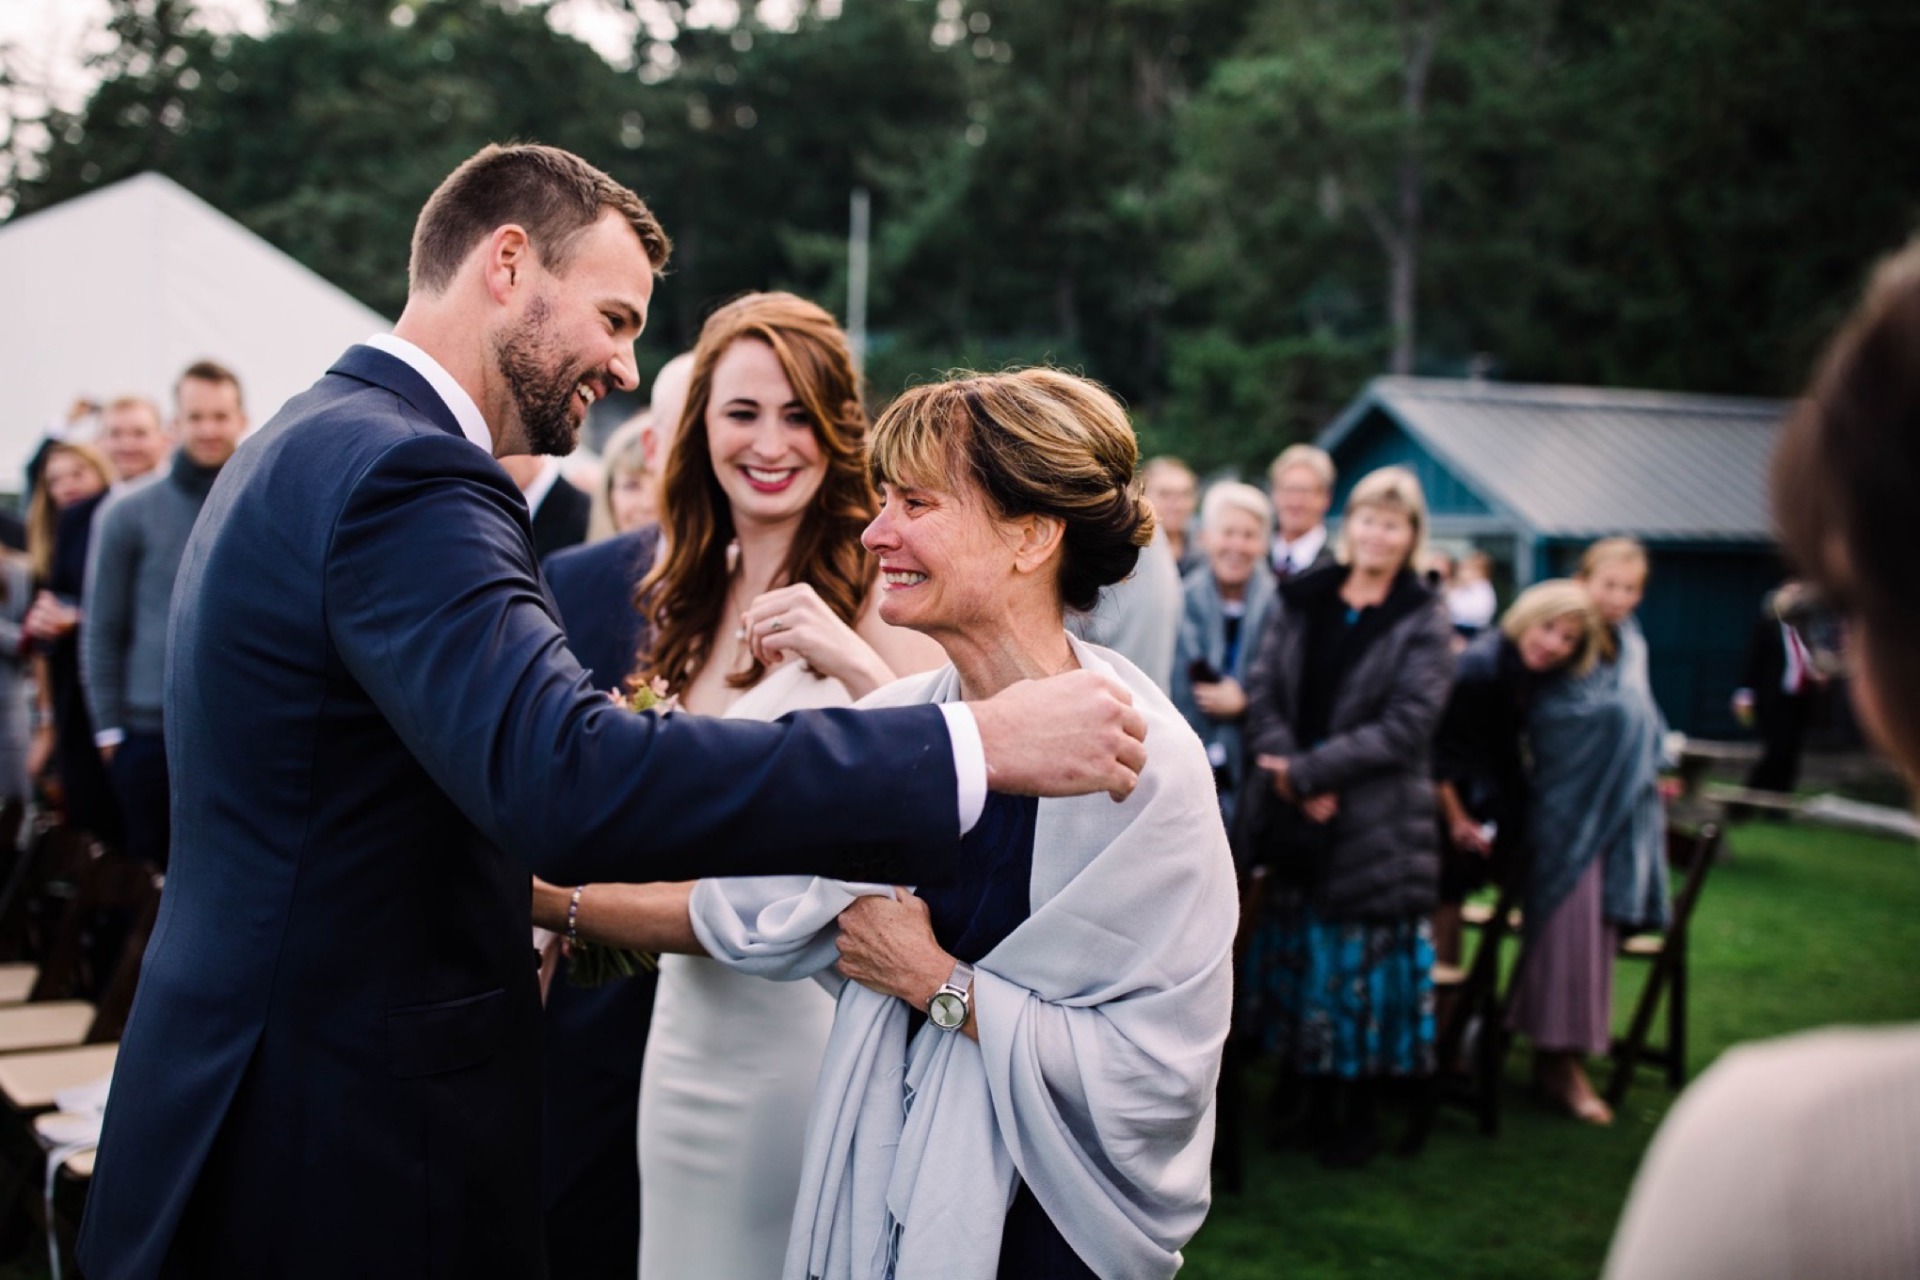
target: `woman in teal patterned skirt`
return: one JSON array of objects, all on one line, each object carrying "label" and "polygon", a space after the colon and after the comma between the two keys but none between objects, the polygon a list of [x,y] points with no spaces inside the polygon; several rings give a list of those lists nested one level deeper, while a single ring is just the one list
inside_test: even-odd
[{"label": "woman in teal patterned skirt", "polygon": [[1410,568],[1422,542],[1425,507],[1418,481],[1402,468],[1386,468],[1362,479],[1351,494],[1342,528],[1343,562],[1287,582],[1249,682],[1248,741],[1258,766],[1243,796],[1243,860],[1266,864],[1277,891],[1252,938],[1243,990],[1243,1019],[1280,1058],[1283,1084],[1276,1106],[1306,1102],[1302,1130],[1330,1166],[1362,1165],[1378,1150],[1374,1113],[1379,1080],[1430,1075],[1434,1056],[1431,913],[1436,903],[1439,861],[1429,765],[1430,743],[1449,689],[1452,659],[1445,613]]}]

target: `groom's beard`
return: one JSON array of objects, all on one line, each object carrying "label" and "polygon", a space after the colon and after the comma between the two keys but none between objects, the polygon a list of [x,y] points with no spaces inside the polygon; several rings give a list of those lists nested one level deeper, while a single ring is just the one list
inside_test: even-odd
[{"label": "groom's beard", "polygon": [[585,373],[584,367],[560,359],[547,333],[552,310],[545,298],[537,298],[530,304],[526,317],[518,327],[495,338],[493,353],[510,391],[525,439],[527,453],[535,455],[567,455],[578,443],[578,426],[573,417],[573,398]]}]

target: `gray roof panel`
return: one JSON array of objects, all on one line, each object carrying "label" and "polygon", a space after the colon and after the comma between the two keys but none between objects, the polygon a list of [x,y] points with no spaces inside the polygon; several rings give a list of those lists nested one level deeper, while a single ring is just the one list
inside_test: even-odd
[{"label": "gray roof panel", "polygon": [[1491,503],[1515,513],[1540,536],[1584,538],[1626,533],[1649,540],[1772,540],[1766,480],[1773,444],[1791,403],[1741,398],[1384,376],[1373,381],[1359,403],[1323,433],[1322,444],[1331,449],[1365,416],[1364,406],[1379,406]]}]

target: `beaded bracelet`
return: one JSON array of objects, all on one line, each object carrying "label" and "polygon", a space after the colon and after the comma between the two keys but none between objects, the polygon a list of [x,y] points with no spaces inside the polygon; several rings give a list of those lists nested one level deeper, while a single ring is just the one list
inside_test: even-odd
[{"label": "beaded bracelet", "polygon": [[577,946],[580,940],[577,931],[577,920],[585,885],[574,887],[571,895],[566,928],[566,940],[569,946]]}]

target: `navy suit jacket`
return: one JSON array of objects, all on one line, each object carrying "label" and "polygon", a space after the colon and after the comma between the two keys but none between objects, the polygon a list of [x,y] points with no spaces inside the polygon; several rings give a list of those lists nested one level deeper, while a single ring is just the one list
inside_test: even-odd
[{"label": "navy suit jacket", "polygon": [[592,498],[562,477],[558,476],[531,521],[532,538],[536,557],[543,562],[550,555],[582,544],[587,536],[592,506]]},{"label": "navy suit jacket", "polygon": [[173,864],[118,1062],[79,1248],[93,1280],[159,1276],[536,1276],[544,1272],[539,1225],[539,1002],[529,943],[529,869],[557,883],[801,872],[900,882],[949,879],[958,849],[955,768],[938,708],[803,713],[772,724],[635,714],[608,702],[566,647],[534,560],[525,504],[505,471],[469,441],[423,378],[393,356],[358,346],[239,450],[215,484],[184,554],[170,629],[166,716],[173,787]]}]

